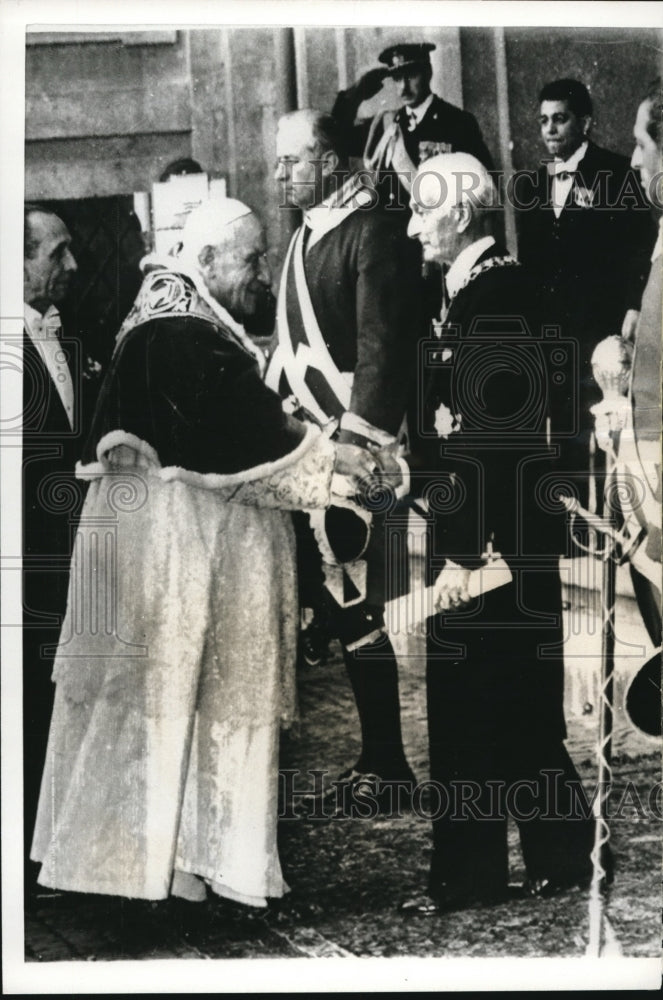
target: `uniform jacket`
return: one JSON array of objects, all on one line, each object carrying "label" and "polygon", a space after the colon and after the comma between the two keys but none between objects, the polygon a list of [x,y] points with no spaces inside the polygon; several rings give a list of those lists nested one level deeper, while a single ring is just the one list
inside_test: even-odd
[{"label": "uniform jacket", "polygon": [[[423,160],[442,152],[466,152],[475,156],[491,170],[493,165],[476,120],[470,113],[460,109],[435,95],[421,122],[410,132],[407,128],[407,116],[404,106],[396,111],[384,111],[374,118],[355,122],[359,104],[353,88],[338,94],[331,114],[344,126],[350,156],[363,156],[366,165],[370,164],[375,150],[385,131],[395,121],[400,125],[406,149],[416,169]],[[378,168],[378,184],[386,199],[398,192],[394,183],[389,177],[389,171],[381,164]],[[398,195],[404,207],[408,206],[409,196],[402,191]]]},{"label": "uniform jacket", "polygon": [[[394,120],[401,124],[407,150],[416,166],[420,163],[419,142],[444,144],[449,147],[435,152],[466,152],[475,156],[488,167],[492,167],[491,157],[483,141],[479,127],[473,115],[463,110],[435,95],[424,117],[412,132],[407,130],[407,116],[404,106],[396,111],[383,111],[374,118],[355,121],[359,105],[354,90],[350,89],[338,94],[331,114],[348,129],[347,134],[350,155],[370,157],[385,130]],[[370,146],[365,145],[370,131],[372,135]]]}]

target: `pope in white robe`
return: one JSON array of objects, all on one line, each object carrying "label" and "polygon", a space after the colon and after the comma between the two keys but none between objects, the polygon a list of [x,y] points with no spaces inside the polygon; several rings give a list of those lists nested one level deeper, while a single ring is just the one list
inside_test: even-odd
[{"label": "pope in white robe", "polygon": [[[122,328],[78,475],[90,481],[74,549],[68,606],[54,667],[56,694],[32,854],[41,865],[40,884],[60,889],[158,900],[173,894],[203,900],[209,889],[237,901],[259,906],[287,891],[276,847],[279,729],[295,715],[294,667],[298,616],[291,510],[320,508],[328,505],[337,452],[327,437],[283,414],[278,396],[264,386],[251,344],[238,321],[210,292],[211,248],[198,238],[194,266],[173,261],[150,267],[135,305]],[[246,207],[227,199],[223,211],[236,231],[225,255],[263,237],[258,222]]]}]

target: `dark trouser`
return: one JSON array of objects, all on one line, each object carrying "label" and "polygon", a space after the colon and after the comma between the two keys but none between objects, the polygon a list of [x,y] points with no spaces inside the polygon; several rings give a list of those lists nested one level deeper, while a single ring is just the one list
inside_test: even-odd
[{"label": "dark trouser", "polygon": [[648,578],[638,571],[632,563],[629,565],[631,580],[639,609],[650,640],[654,646],[661,646],[662,621],[659,594]]},{"label": "dark trouser", "polygon": [[594,823],[582,795],[578,776],[564,747],[561,587],[556,566],[515,572],[515,582],[485,595],[481,606],[477,600],[463,612],[434,618],[428,638],[427,686],[431,781],[440,783],[440,803],[433,792],[433,854],[429,888],[433,895],[449,892],[470,896],[488,896],[505,888],[508,880],[507,847],[507,815],[511,814],[518,824],[528,877],[572,880],[589,872]]},{"label": "dark trouser", "polygon": [[343,650],[344,660],[353,691],[360,721],[362,744],[361,754],[355,765],[358,771],[375,773],[385,780],[393,780],[412,777],[406,760],[402,741],[397,664],[392,645],[387,635],[383,634],[379,639],[355,651]]},{"label": "dark trouser", "polygon": [[591,873],[590,853],[593,842],[594,823],[578,775],[563,744],[536,746],[458,746],[451,748],[438,743],[432,748],[431,773],[441,785],[440,813],[446,807],[446,813],[433,821],[433,855],[428,889],[433,896],[447,892],[481,898],[504,890],[508,882],[507,817],[517,822],[527,875],[531,879],[549,878],[571,882]]},{"label": "dark trouser", "polygon": [[23,751],[24,773],[24,803],[23,810],[25,871],[26,887],[30,887],[36,877],[38,866],[29,860],[45,760],[54,696],[54,687],[51,677],[54,657],[45,655],[44,646],[55,646],[59,637],[59,629],[48,629],[25,626],[23,633]]}]

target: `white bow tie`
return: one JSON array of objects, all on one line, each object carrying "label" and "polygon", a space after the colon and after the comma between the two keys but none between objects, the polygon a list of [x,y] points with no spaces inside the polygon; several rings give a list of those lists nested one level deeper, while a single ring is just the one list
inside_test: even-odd
[{"label": "white bow tie", "polygon": [[62,329],[62,324],[60,314],[56,310],[52,310],[40,317],[33,320],[32,327],[36,333],[55,334]]},{"label": "white bow tie", "polygon": [[569,168],[566,163],[558,161],[550,161],[547,165],[548,174],[551,176],[561,180],[567,179],[573,176],[577,171],[576,167]]}]

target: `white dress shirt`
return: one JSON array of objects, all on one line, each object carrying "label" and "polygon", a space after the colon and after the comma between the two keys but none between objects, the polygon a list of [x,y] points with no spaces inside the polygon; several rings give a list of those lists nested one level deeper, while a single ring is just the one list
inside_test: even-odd
[{"label": "white dress shirt", "polygon": [[43,361],[56,388],[72,429],[74,425],[74,388],[70,369],[67,362],[66,354],[61,345],[57,333],[61,326],[60,314],[52,304],[43,316],[28,304],[24,302],[24,321],[26,330]]},{"label": "white dress shirt", "polygon": [[359,208],[366,208],[372,204],[372,189],[366,187],[361,179],[361,172],[351,174],[339,189],[335,190],[330,196],[317,205],[305,210],[303,217],[304,224],[311,230],[307,240],[305,252],[307,252],[327,233],[343,222],[346,218]]},{"label": "white dress shirt", "polygon": [[415,107],[405,106],[406,116],[406,124],[409,131],[413,131],[421,122],[432,102],[433,98],[432,91],[425,100]]},{"label": "white dress shirt", "polygon": [[[573,183],[575,173],[588,148],[588,143],[586,140],[566,161],[556,160],[548,164],[548,169],[552,176],[552,183],[551,198],[555,217],[559,218],[566,202]],[[560,174],[569,175],[561,178]]]}]

